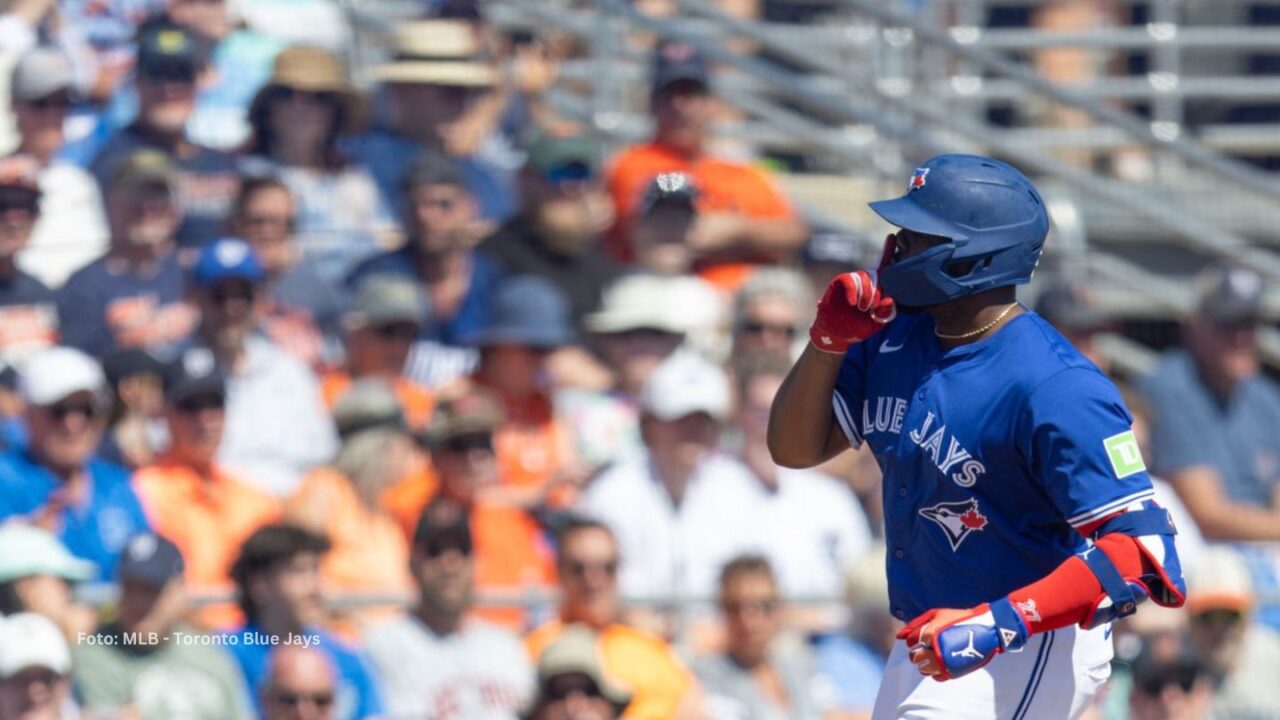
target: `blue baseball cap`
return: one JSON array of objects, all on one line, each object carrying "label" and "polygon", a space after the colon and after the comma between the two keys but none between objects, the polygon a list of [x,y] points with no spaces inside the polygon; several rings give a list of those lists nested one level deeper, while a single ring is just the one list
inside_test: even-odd
[{"label": "blue baseball cap", "polygon": [[134,536],[129,540],[121,554],[118,566],[119,579],[138,581],[155,588],[163,587],[173,579],[183,574],[185,565],[181,552],[175,544],[162,536],[150,533],[143,533]]},{"label": "blue baseball cap", "polygon": [[265,278],[265,270],[249,244],[240,238],[221,238],[204,246],[201,250],[192,271],[192,276],[195,283],[202,286],[209,286],[227,279],[241,279],[254,283],[259,282]]}]

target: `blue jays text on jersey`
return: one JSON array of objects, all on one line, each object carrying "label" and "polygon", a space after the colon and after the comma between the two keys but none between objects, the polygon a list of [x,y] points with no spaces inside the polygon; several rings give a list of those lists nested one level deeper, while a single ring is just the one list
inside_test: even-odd
[{"label": "blue jays text on jersey", "polygon": [[995,599],[1045,576],[1088,543],[1077,529],[1120,509],[1151,498],[1152,489],[1130,428],[1132,419],[1113,384],[1038,315],[1028,312],[1011,319],[996,335],[945,351],[934,336],[934,322],[928,314],[903,315],[874,337],[849,349],[833,393],[833,410],[842,429],[855,446],[867,442],[882,471],[891,610],[904,620],[936,607],[969,607]]}]

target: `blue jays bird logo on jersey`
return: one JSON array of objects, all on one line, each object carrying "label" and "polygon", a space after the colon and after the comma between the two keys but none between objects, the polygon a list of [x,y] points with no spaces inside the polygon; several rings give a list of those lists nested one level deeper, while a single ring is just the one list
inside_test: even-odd
[{"label": "blue jays bird logo on jersey", "polygon": [[980,512],[976,497],[962,502],[941,503],[921,509],[919,513],[935,523],[942,529],[954,552],[960,545],[970,534],[983,530],[988,523],[988,519]]}]

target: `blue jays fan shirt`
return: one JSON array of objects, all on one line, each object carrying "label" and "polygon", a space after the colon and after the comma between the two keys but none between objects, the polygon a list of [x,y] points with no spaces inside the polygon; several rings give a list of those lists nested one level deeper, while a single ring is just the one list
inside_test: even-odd
[{"label": "blue jays fan shirt", "polygon": [[1076,528],[1152,495],[1151,484],[1131,429],[1132,418],[1113,383],[1040,317],[1027,311],[984,340],[944,351],[934,334],[934,320],[926,314],[903,315],[874,337],[851,348],[839,373],[832,404],[839,424],[853,445],[869,444],[882,471],[891,611],[904,621],[935,607],[964,608],[995,599],[1045,576],[1087,543]]}]

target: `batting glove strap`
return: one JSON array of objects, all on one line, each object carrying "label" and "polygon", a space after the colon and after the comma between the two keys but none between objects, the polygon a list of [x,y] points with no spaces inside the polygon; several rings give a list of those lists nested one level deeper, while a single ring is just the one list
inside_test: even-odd
[{"label": "batting glove strap", "polygon": [[844,354],[851,345],[865,340],[878,332],[896,317],[896,309],[892,300],[880,293],[876,271],[860,271],[853,273],[845,273],[834,278],[818,303],[816,317],[810,329],[810,340],[817,349],[825,352]]}]

